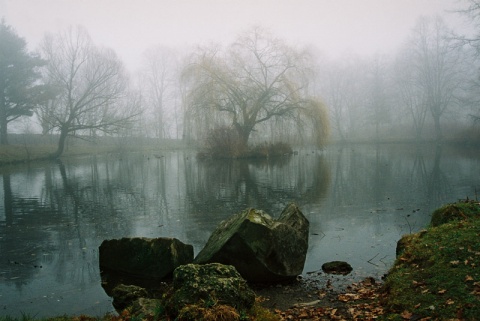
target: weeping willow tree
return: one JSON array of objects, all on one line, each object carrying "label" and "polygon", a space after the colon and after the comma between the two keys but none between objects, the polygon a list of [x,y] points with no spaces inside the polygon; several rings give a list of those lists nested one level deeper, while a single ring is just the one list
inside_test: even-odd
[{"label": "weeping willow tree", "polygon": [[313,68],[311,57],[307,51],[298,50],[258,28],[253,28],[224,49],[215,47],[199,49],[192,61],[185,69],[183,75],[188,81],[188,110],[190,117],[200,125],[208,124],[213,127],[227,125],[236,131],[240,144],[246,148],[252,133],[269,122],[280,119],[284,120],[288,119],[290,124],[298,129],[310,129],[318,146],[322,146],[326,143],[330,129],[326,108],[320,100],[307,94]]},{"label": "weeping willow tree", "polygon": [[305,109],[305,115],[309,121],[311,128],[311,137],[315,143],[318,147],[322,147],[326,145],[330,134],[330,126],[329,122],[328,111],[325,105],[319,100],[310,100],[308,108]]}]

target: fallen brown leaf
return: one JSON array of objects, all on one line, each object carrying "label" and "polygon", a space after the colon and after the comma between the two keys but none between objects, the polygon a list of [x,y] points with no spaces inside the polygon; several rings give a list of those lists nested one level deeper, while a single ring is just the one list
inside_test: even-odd
[{"label": "fallen brown leaf", "polygon": [[401,316],[403,319],[407,319],[407,320],[411,319],[411,318],[413,314],[410,312],[406,310],[402,312]]}]

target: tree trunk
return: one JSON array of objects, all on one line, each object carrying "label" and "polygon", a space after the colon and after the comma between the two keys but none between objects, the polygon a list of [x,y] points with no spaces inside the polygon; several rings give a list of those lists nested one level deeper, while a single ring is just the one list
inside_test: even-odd
[{"label": "tree trunk", "polygon": [[62,127],[60,133],[59,141],[58,142],[57,149],[51,156],[51,158],[55,159],[60,157],[63,153],[65,146],[66,140],[68,136],[68,131],[66,127]]},{"label": "tree trunk", "polygon": [[8,145],[8,134],[7,129],[8,123],[7,118],[6,111],[4,106],[0,106],[0,145]]},{"label": "tree trunk", "polygon": [[247,149],[249,137],[252,131],[253,127],[251,126],[241,125],[237,123],[235,125],[240,141],[239,141],[241,146],[238,146],[246,150]]}]

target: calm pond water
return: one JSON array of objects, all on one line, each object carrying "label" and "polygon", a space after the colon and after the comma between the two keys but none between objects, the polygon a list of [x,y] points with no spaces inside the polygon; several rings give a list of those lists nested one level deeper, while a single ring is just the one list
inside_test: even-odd
[{"label": "calm pond water", "polygon": [[417,231],[428,224],[432,210],[443,204],[467,197],[474,198],[477,190],[480,194],[480,156],[478,151],[456,151],[446,148],[430,148],[398,145],[388,146],[359,145],[344,147],[332,146],[324,151],[302,150],[298,155],[279,159],[274,162],[220,161],[197,162],[194,152],[164,152],[160,158],[142,154],[97,156],[54,162],[1,168],[0,209],[0,315],[19,316],[23,313],[39,317],[67,314],[100,315],[113,310],[110,299],[102,288],[98,264],[98,247],[103,240],[128,236],[161,237],[175,237],[194,246],[195,254],[199,252],[218,223],[241,210],[251,206],[261,209],[277,217],[288,202],[295,201],[310,221],[309,249],[304,275],[317,274],[324,262],[335,260],[346,260],[354,267],[354,273],[348,277],[358,279],[367,276],[381,277],[393,263],[397,240],[404,234]]}]

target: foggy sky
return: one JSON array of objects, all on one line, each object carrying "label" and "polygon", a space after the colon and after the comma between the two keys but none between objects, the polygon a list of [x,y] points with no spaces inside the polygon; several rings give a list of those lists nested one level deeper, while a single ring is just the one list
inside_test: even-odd
[{"label": "foggy sky", "polygon": [[461,4],[458,0],[0,0],[0,17],[15,28],[18,34],[26,39],[31,49],[35,49],[46,31],[56,32],[71,25],[82,25],[86,27],[95,42],[113,48],[131,71],[139,67],[144,50],[157,45],[179,47],[216,42],[231,42],[238,33],[256,25],[267,28],[275,34],[291,43],[301,45],[312,45],[331,57],[352,53],[367,55],[393,52],[405,40],[420,15],[442,15],[450,26],[456,29],[462,28],[460,15],[445,11],[458,9]]}]

